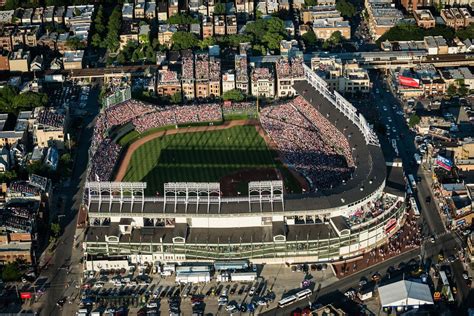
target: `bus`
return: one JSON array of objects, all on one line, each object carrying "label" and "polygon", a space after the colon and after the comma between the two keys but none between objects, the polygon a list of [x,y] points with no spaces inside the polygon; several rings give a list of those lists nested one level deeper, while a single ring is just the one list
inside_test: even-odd
[{"label": "bus", "polygon": [[414,176],[411,174],[409,174],[407,175],[409,183],[411,186],[413,191],[416,190],[416,182]]},{"label": "bus", "polygon": [[418,206],[414,197],[411,197],[409,200],[411,208],[412,209],[415,216],[415,217],[419,217],[420,216],[420,212]]},{"label": "bus", "polygon": [[285,298],[284,298],[278,302],[278,305],[280,308],[286,306],[295,302],[299,300],[298,299],[296,295],[292,295]]},{"label": "bus", "polygon": [[283,307],[303,299],[308,297],[311,296],[312,292],[312,290],[310,289],[305,289],[300,291],[295,294],[282,299],[282,300],[279,301],[278,304],[279,307]]},{"label": "bus", "polygon": [[304,289],[304,290],[297,292],[296,295],[298,299],[299,300],[300,300],[307,297],[311,295],[312,293],[311,289]]}]

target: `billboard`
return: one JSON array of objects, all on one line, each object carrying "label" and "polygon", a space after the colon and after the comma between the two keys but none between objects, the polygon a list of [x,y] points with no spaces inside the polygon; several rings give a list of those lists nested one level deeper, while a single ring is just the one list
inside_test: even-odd
[{"label": "billboard", "polygon": [[405,86],[417,88],[419,88],[420,84],[420,81],[417,79],[409,77],[404,77],[406,76],[399,75],[399,84]]},{"label": "billboard", "polygon": [[438,155],[435,162],[438,166],[448,171],[449,171],[452,169],[453,165],[452,161],[442,156]]},{"label": "billboard", "polygon": [[395,218],[391,218],[387,223],[385,226],[385,233],[388,234],[394,229],[395,229],[397,224],[397,220]]},{"label": "billboard", "polygon": [[23,299],[30,299],[32,297],[31,292],[20,292],[20,298]]}]

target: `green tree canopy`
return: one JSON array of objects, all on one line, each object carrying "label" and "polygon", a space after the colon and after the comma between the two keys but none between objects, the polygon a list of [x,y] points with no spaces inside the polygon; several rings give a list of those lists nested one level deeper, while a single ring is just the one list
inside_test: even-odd
[{"label": "green tree canopy", "polygon": [[221,15],[226,13],[226,9],[224,4],[219,2],[215,4],[214,9],[214,14],[217,15]]},{"label": "green tree canopy", "polygon": [[318,41],[316,35],[312,29],[311,29],[301,36],[304,42],[307,47],[311,48],[315,47]]},{"label": "green tree canopy", "polygon": [[346,17],[353,17],[356,13],[356,9],[354,5],[346,0],[338,0],[336,3],[336,9],[341,12],[342,15]]},{"label": "green tree canopy", "polygon": [[473,39],[474,37],[474,24],[472,24],[467,27],[467,28],[460,29],[456,32],[456,36],[460,38],[462,40],[469,39]]},{"label": "green tree canopy", "polygon": [[17,89],[11,86],[6,85],[4,88],[0,89],[0,111],[4,113],[11,113],[16,114],[22,110],[28,110],[38,106],[45,106],[48,100],[47,95],[42,93],[28,92],[19,94]]},{"label": "green tree canopy", "polygon": [[421,120],[419,116],[415,114],[412,114],[409,119],[409,123],[408,124],[410,128],[412,128],[416,126],[418,123],[419,125],[420,120]]},{"label": "green tree canopy", "polygon": [[4,7],[5,10],[14,10],[20,7],[21,7],[20,0],[6,0]]},{"label": "green tree canopy", "polygon": [[167,24],[171,24],[186,25],[197,23],[199,23],[199,20],[193,17],[187,13],[178,13],[168,18]]},{"label": "green tree canopy", "polygon": [[408,24],[399,24],[392,28],[381,36],[377,41],[379,44],[385,40],[394,41],[422,40],[423,40],[425,36],[442,36],[448,40],[453,39],[455,34],[453,29],[449,27],[442,25],[436,25],[434,28],[426,29],[421,28],[416,25]]},{"label": "green tree canopy", "polygon": [[103,7],[104,6],[100,5],[97,11],[96,16],[94,20],[94,24],[95,32],[100,35],[102,36],[105,35],[106,28],[105,23],[104,16]]},{"label": "green tree canopy", "polygon": [[452,84],[448,86],[447,93],[448,96],[453,96],[457,94],[457,87],[453,84]]},{"label": "green tree canopy", "polygon": [[208,48],[208,47],[216,44],[216,41],[214,37],[208,37],[200,41],[199,42],[199,48],[203,50]]},{"label": "green tree canopy", "polygon": [[58,237],[61,230],[60,224],[58,223],[51,223],[50,230],[51,228],[51,233],[54,237]]},{"label": "green tree canopy", "polygon": [[227,101],[228,100],[239,102],[243,101],[245,97],[241,90],[237,89],[231,89],[233,90],[226,91],[222,96],[223,99]]},{"label": "green tree canopy", "polygon": [[461,85],[458,89],[458,94],[461,96],[465,96],[469,93],[469,89],[464,85]]},{"label": "green tree canopy", "polygon": [[278,51],[280,43],[286,36],[286,31],[284,26],[284,22],[279,18],[275,17],[271,17],[267,19],[258,19],[252,23],[248,23],[246,27],[246,34],[252,36],[253,49],[260,52],[265,53],[262,47],[271,50]]},{"label": "green tree canopy", "polygon": [[178,104],[182,102],[182,99],[181,92],[177,92],[173,94],[170,98],[170,102],[174,104]]},{"label": "green tree canopy", "polygon": [[119,6],[116,6],[112,12],[109,19],[107,27],[107,31],[108,31],[105,41],[108,49],[114,52],[118,49],[119,45],[119,37],[121,25],[122,15],[121,10]]},{"label": "green tree canopy", "polygon": [[66,45],[72,49],[72,50],[85,49],[86,45],[80,39],[76,37],[71,37],[66,41]]},{"label": "green tree canopy", "polygon": [[316,6],[317,5],[317,1],[315,0],[304,0],[304,3],[306,7],[312,6]]},{"label": "green tree canopy", "polygon": [[187,32],[181,31],[179,31],[174,33],[172,37],[173,45],[173,49],[175,50],[179,50],[192,48],[198,46],[199,42],[195,34]]},{"label": "green tree canopy", "polygon": [[2,280],[8,282],[15,281],[19,280],[21,276],[21,272],[19,268],[17,263],[8,263],[3,267],[2,274]]}]

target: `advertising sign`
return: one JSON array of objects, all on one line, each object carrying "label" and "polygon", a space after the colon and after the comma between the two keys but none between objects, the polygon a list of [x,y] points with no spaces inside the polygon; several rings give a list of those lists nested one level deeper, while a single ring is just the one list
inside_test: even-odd
[{"label": "advertising sign", "polygon": [[400,74],[399,79],[399,84],[405,86],[417,88],[420,86],[420,81],[417,79],[409,77],[401,76]]}]

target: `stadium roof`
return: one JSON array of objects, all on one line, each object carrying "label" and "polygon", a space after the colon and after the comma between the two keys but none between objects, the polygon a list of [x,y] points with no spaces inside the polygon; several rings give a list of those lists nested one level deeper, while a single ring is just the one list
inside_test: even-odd
[{"label": "stadium roof", "polygon": [[397,282],[383,286],[378,287],[382,307],[414,306],[425,305],[432,305],[433,301],[429,286],[425,284],[404,280],[402,280]]}]

